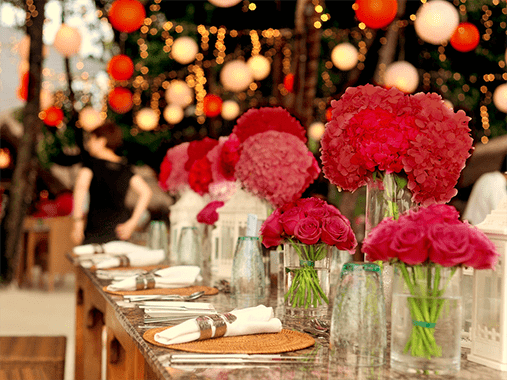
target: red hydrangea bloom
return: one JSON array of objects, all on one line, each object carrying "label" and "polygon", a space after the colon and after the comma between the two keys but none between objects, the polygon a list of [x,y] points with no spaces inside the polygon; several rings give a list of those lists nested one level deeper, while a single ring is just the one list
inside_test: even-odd
[{"label": "red hydrangea bloom", "polygon": [[[168,150],[161,166],[163,165],[167,165],[163,172],[167,175],[167,167],[170,162],[170,170],[167,178],[162,177],[162,167],[158,182],[161,189],[168,192],[172,195],[176,195],[180,193],[188,187],[188,172],[184,167],[185,162],[188,160],[188,149],[189,143],[185,142],[173,147]],[[164,164],[166,161],[168,164]]]},{"label": "red hydrangea bloom", "polygon": [[315,170],[316,161],[313,155],[308,154],[309,150],[303,142],[292,134],[272,130],[256,134],[250,137],[244,142],[241,156],[236,166],[236,176],[245,188],[255,195],[267,200],[276,207],[300,198],[305,189],[317,178],[319,171]]},{"label": "red hydrangea bloom", "polygon": [[169,191],[168,190],[167,182],[171,173],[172,165],[172,163],[165,157],[160,166],[160,171],[158,179],[158,184],[161,189],[165,191]]},{"label": "red hydrangea bloom", "polygon": [[203,158],[196,160],[193,164],[189,172],[189,184],[192,190],[193,190],[201,196],[209,192],[209,185],[213,182],[212,175],[211,164],[209,160],[204,156]]},{"label": "red hydrangea bloom", "polygon": [[231,181],[235,181],[235,167],[239,159],[240,155],[239,149],[240,145],[238,138],[233,133],[229,136],[219,138],[218,144],[209,151],[206,156],[211,163],[212,167],[213,177],[213,182]]},{"label": "red hydrangea bloom", "polygon": [[218,144],[218,141],[210,138],[206,137],[201,140],[191,141],[188,147],[188,159],[185,164],[185,169],[189,172],[195,161],[205,157],[208,152]]},{"label": "red hydrangea bloom", "polygon": [[307,143],[306,133],[305,129],[301,126],[300,122],[286,110],[281,107],[262,107],[258,109],[253,108],[246,111],[243,115],[239,117],[235,126],[233,132],[239,139],[241,143],[245,142],[250,136],[271,130],[288,133],[294,135],[304,143]]},{"label": "red hydrangea bloom", "polygon": [[205,206],[197,215],[197,222],[212,225],[216,223],[219,218],[219,214],[216,210],[221,207],[224,206],[224,202],[220,201],[212,201]]}]

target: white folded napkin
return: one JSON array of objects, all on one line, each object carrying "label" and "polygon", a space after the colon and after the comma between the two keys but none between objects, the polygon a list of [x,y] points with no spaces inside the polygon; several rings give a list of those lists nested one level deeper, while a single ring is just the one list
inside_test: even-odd
[{"label": "white folded napkin", "polygon": [[[256,334],[263,333],[277,333],[281,331],[282,327],[281,321],[277,318],[274,318],[273,308],[262,305],[238,310],[234,310],[229,313],[238,318],[230,324],[225,317],[227,330],[223,336],[235,336]],[[196,319],[191,319],[180,324],[162,331],[154,336],[155,341],[166,345],[173,344],[191,342],[199,339],[201,335],[199,325]],[[213,336],[215,332],[214,326],[212,329]]]},{"label": "white folded napkin", "polygon": [[115,254],[126,254],[132,252],[144,250],[149,250],[149,248],[145,246],[138,245],[125,241],[112,241],[107,243],[101,244],[89,244],[77,246],[73,248],[73,253],[77,255],[90,254],[98,253]]},{"label": "white folded napkin", "polygon": [[[154,273],[155,288],[177,288],[191,286],[200,278],[200,267],[194,266],[176,266],[159,270]],[[111,291],[136,291],[136,276],[131,277],[108,286],[107,289]]]},{"label": "white folded napkin", "polygon": [[[165,251],[161,249],[157,250],[150,250],[148,249],[135,252],[131,252],[124,255],[128,258],[130,266],[135,267],[143,266],[156,265],[162,262],[165,258]],[[114,268],[121,266],[122,260],[118,257],[112,257],[110,258],[106,258],[96,263],[95,266],[98,269]]]}]

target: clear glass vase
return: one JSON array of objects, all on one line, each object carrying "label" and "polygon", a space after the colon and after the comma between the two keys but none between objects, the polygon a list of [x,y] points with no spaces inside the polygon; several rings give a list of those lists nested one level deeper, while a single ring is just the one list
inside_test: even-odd
[{"label": "clear glass vase", "polygon": [[461,291],[462,271],[461,267],[445,267],[435,264],[411,266],[400,263],[395,265],[393,285],[391,345],[391,367],[399,372],[412,373],[446,375],[456,374],[460,370],[461,340],[462,299]]},{"label": "clear glass vase", "polygon": [[[311,245],[293,242],[284,244],[284,261],[283,265],[284,277],[284,297],[285,315],[290,318],[299,319],[303,322],[312,318],[317,318],[326,320],[330,319],[328,313],[330,286],[330,271],[332,251],[332,247],[322,243]],[[292,322],[298,322],[293,319]]]}]

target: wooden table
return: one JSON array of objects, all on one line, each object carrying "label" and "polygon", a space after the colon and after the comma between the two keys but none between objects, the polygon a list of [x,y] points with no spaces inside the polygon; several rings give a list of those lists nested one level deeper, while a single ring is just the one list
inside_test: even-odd
[{"label": "wooden table", "polygon": [[[119,305],[120,297],[112,296],[101,289],[109,282],[97,278],[91,270],[76,265],[76,339],[75,380],[100,380],[102,364],[102,331],[104,326],[107,332],[107,356],[105,365],[107,379],[145,380],[193,379],[234,380],[290,379],[363,380],[447,379],[464,380],[507,380],[507,372],[500,372],[466,360],[467,349],[463,349],[461,370],[457,376],[429,376],[400,374],[389,370],[389,364],[379,367],[350,368],[328,363],[328,341],[324,338],[316,338],[315,346],[297,352],[296,355],[314,355],[317,361],[309,364],[230,365],[216,364],[165,367],[159,358],[163,355],[177,351],[152,345],[143,339],[142,334],[147,330],[139,327],[144,324],[142,310],[138,308],[127,308]],[[240,305],[226,294],[220,293],[218,295],[203,297],[200,301],[213,303],[218,312],[227,312]],[[283,308],[279,303],[280,288],[265,299],[263,304],[274,307],[276,316],[284,323]]]}]

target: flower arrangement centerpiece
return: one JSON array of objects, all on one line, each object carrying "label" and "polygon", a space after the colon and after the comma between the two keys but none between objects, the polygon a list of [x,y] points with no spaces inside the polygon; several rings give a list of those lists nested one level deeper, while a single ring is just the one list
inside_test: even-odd
[{"label": "flower arrangement centerpiece", "polygon": [[378,224],[364,240],[363,248],[368,260],[389,262],[395,265],[395,275],[393,288],[391,366],[404,372],[415,370],[442,374],[456,372],[459,368],[461,329],[460,271],[463,266],[471,267],[475,269],[491,269],[495,267],[498,256],[494,244],[477,228],[459,220],[459,214],[452,206],[435,204],[416,211],[412,210],[400,215],[398,220],[387,218]]},{"label": "flower arrangement centerpiece", "polygon": [[[366,184],[368,190],[377,187],[382,193],[384,208],[376,212],[377,217],[372,221],[373,210],[367,205],[366,227],[368,231],[386,216],[395,216],[416,204],[427,205],[438,203],[447,203],[457,192],[455,186],[470,154],[473,142],[468,125],[469,117],[462,111],[455,112],[446,106],[439,95],[432,93],[418,93],[414,95],[408,95],[395,88],[387,89],[369,84],[362,86],[348,88],[340,100],[331,102],[332,116],[326,127],[322,140],[322,158],[324,175],[334,184],[345,190],[353,191]],[[374,200],[368,197],[367,202]]]},{"label": "flower arrangement centerpiece", "polygon": [[[291,251],[295,253],[293,261],[285,259],[285,271],[287,275],[285,301],[286,305],[297,308],[316,308],[322,305],[327,307],[329,286],[328,278],[321,279],[321,261],[325,259],[329,261],[330,249],[333,246],[340,250],[345,250],[353,253],[357,243],[349,221],[340,212],[337,208],[318,198],[313,197],[309,198],[302,198],[284,205],[276,209],[263,224],[260,231],[263,245],[267,248],[286,243],[285,254]],[[323,276],[329,275],[329,271],[324,271]],[[324,290],[322,281],[326,283]]]}]

